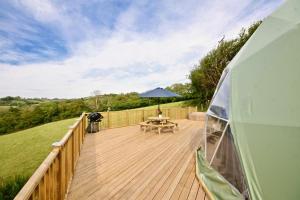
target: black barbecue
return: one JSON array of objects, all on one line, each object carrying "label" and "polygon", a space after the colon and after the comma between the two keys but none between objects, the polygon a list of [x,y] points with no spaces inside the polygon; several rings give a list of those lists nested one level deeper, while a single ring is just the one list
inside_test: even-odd
[{"label": "black barbecue", "polygon": [[92,112],[94,113],[90,113],[87,118],[88,118],[89,122],[87,129],[87,132],[90,133],[94,133],[99,131],[99,127],[100,123],[104,117],[99,113],[97,112]]}]

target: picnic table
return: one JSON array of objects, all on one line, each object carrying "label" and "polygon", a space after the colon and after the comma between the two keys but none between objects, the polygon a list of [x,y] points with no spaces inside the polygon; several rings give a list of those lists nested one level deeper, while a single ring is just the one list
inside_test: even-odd
[{"label": "picnic table", "polygon": [[147,121],[145,122],[140,123],[140,125],[141,129],[145,132],[149,129],[151,132],[153,129],[157,129],[159,134],[160,134],[162,129],[166,129],[171,130],[174,134],[175,132],[175,128],[178,127],[178,124],[175,122],[170,121],[170,118],[168,117],[149,117]]}]

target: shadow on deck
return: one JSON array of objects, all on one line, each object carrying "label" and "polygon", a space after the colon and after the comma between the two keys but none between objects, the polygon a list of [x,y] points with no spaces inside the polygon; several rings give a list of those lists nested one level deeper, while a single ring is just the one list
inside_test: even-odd
[{"label": "shadow on deck", "polygon": [[180,129],[175,134],[169,133],[163,133],[159,135],[155,133],[145,133],[141,132],[138,126],[129,126],[129,127],[104,130],[98,133],[87,135],[76,167],[74,176],[69,190],[67,199],[173,199],[205,199],[205,194],[199,184],[195,174],[195,164],[194,151],[199,147],[203,129],[203,121],[178,120]]}]

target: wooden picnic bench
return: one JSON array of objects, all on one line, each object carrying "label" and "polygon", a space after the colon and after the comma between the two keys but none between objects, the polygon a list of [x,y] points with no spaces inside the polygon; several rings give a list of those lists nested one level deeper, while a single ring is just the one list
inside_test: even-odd
[{"label": "wooden picnic bench", "polygon": [[150,125],[149,121],[147,121],[139,123],[140,127],[140,129],[144,131],[145,133],[149,127],[150,130],[151,123]]},{"label": "wooden picnic bench", "polygon": [[147,121],[139,123],[141,130],[143,130],[143,132],[146,132],[148,130],[157,129],[159,134],[160,134],[162,129],[168,129],[172,130],[173,133],[175,133],[175,128],[178,128],[178,123],[170,121],[169,118],[170,117],[149,117]]},{"label": "wooden picnic bench", "polygon": [[171,129],[174,134],[175,132],[175,128],[177,127],[176,124],[172,123],[164,124],[153,124],[144,122],[140,122],[142,123],[139,123],[141,129],[144,133],[148,130],[150,130],[150,131],[154,129],[157,129],[159,134],[161,133],[161,130],[166,128]]},{"label": "wooden picnic bench", "polygon": [[169,121],[168,122],[175,125],[176,127],[177,129],[178,127],[178,123],[177,122]]},{"label": "wooden picnic bench", "polygon": [[172,123],[169,123],[165,124],[156,124],[158,125],[154,124],[151,124],[150,126],[150,130],[152,130],[152,128],[157,128],[159,134],[160,134],[162,129],[166,128],[171,129],[173,133],[175,133],[175,129],[176,125]]}]

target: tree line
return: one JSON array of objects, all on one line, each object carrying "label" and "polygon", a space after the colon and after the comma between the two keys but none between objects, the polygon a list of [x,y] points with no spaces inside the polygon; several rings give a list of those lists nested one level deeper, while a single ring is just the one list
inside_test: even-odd
[{"label": "tree line", "polygon": [[[101,112],[109,110],[113,111],[137,108],[142,107],[149,106],[157,104],[157,100],[140,98],[138,93],[117,94],[108,94],[78,99],[61,100],[57,99],[44,99],[41,101],[35,100],[33,101],[39,103],[33,103],[27,99],[16,97],[8,97],[0,98],[2,105],[10,106],[7,111],[2,111],[0,115],[0,135],[6,134],[25,129],[50,122],[77,117],[83,112]],[[160,100],[160,103],[165,103],[189,99],[191,97],[183,93],[180,94],[184,95],[180,98],[164,98]],[[16,100],[18,103],[16,106]]]}]

